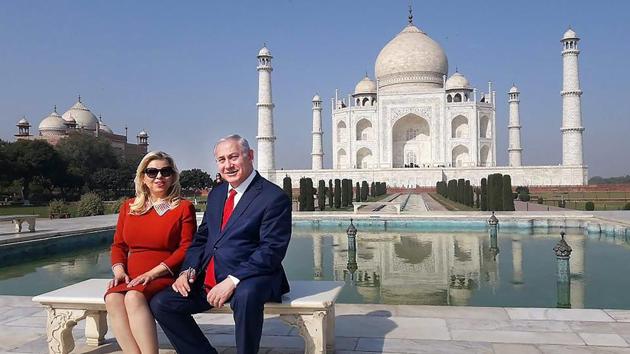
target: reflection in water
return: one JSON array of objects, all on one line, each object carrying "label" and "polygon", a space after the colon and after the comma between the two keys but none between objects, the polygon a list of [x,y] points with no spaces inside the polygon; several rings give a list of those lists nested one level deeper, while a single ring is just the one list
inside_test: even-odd
[{"label": "reflection in water", "polygon": [[513,237],[512,242],[512,263],[513,269],[512,284],[516,287],[521,287],[523,284],[523,252],[522,247],[521,240]]},{"label": "reflection in water", "polygon": [[571,279],[570,286],[571,308],[584,308],[585,287],[584,282],[585,260],[585,252],[584,252],[586,237],[580,234],[576,234],[574,235],[566,235],[565,238],[572,249],[570,261]]}]

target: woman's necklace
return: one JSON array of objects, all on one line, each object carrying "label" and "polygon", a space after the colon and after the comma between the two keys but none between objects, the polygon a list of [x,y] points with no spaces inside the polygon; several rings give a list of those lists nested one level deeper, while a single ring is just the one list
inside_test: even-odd
[{"label": "woman's necklace", "polygon": [[160,217],[170,210],[171,207],[169,202],[163,199],[158,198],[156,201],[152,201],[152,205],[155,210]]}]

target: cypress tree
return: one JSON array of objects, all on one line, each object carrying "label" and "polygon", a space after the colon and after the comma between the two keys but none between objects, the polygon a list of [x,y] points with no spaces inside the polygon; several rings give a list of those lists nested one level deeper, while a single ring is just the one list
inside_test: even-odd
[{"label": "cypress tree", "polygon": [[311,178],[306,178],[306,188],[305,188],[307,193],[306,196],[306,210],[309,211],[313,211],[315,210],[314,203],[314,194],[315,190],[313,186],[313,182]]},{"label": "cypress tree", "polygon": [[362,181],[361,188],[361,201],[367,201],[369,191],[368,190],[368,185],[367,181]]},{"label": "cypress tree", "polygon": [[318,185],[317,195],[318,197],[318,206],[320,211],[324,211],[326,206],[326,184],[324,180],[319,180]]},{"label": "cypress tree", "polygon": [[355,193],[356,202],[361,202],[361,190],[360,183],[358,182],[356,182]]},{"label": "cypress tree", "polygon": [[334,182],[335,189],[334,190],[334,205],[336,209],[339,209],[341,206],[341,182],[339,179],[335,179]]},{"label": "cypress tree", "polygon": [[458,179],[457,182],[457,202],[462,204],[466,204],[465,197],[465,180],[463,179]]},{"label": "cypress tree", "polygon": [[305,178],[301,177],[299,181],[299,189],[300,193],[298,198],[299,206],[298,208],[300,212],[305,210],[305,200],[306,196],[305,185]]},{"label": "cypress tree", "polygon": [[506,174],[507,175],[503,175],[503,179],[502,184],[503,184],[502,203],[503,210],[508,211],[514,211],[515,209],[511,183],[511,176]]},{"label": "cypress tree", "polygon": [[345,208],[346,207],[348,206],[348,180],[346,179],[342,179],[341,182],[341,206]]},{"label": "cypress tree", "polygon": [[334,201],[333,194],[334,190],[333,187],[333,183],[332,179],[329,179],[329,184],[327,192],[328,194],[329,203],[329,207],[332,209],[334,206]]},{"label": "cypress tree", "polygon": [[457,181],[453,179],[448,181],[447,190],[447,197],[449,200],[456,201],[457,197]]},{"label": "cypress tree", "polygon": [[488,204],[488,209],[491,211],[499,211],[503,210],[503,177],[501,173],[497,173],[489,176]]},{"label": "cypress tree", "polygon": [[283,189],[285,193],[286,193],[290,200],[292,200],[292,183],[291,179],[287,174],[283,179]]},{"label": "cypress tree", "polygon": [[480,202],[480,210],[483,211],[487,211],[488,209],[488,192],[487,179],[482,177],[481,181]]},{"label": "cypress tree", "polygon": [[371,182],[370,187],[370,195],[371,197],[375,197],[376,195],[375,186],[375,182]]},{"label": "cypress tree", "polygon": [[348,205],[351,206],[353,205],[353,199],[354,195],[353,190],[353,183],[352,179],[349,179],[348,182]]},{"label": "cypress tree", "polygon": [[464,197],[465,205],[472,207],[472,202],[471,204],[472,198],[471,199],[472,194],[472,190],[471,187],[470,182],[469,180],[465,180],[464,185],[465,187],[464,192],[465,190]]}]

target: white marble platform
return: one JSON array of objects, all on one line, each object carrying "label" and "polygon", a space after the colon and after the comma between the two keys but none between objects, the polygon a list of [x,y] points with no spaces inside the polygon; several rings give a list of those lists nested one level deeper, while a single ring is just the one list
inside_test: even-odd
[{"label": "white marble platform", "polygon": [[[398,305],[364,305],[338,304],[336,310],[336,353],[541,353],[630,353],[630,310],[611,310],[457,307]],[[31,301],[31,297],[13,296],[0,296],[0,353],[46,353],[45,326],[46,314],[43,308]],[[264,324],[261,353],[299,353],[303,351],[303,341],[296,330],[283,323],[277,316],[268,316]],[[200,314],[195,317],[212,343],[219,348],[221,353],[234,353],[233,319],[230,314]],[[97,349],[84,345],[83,326],[80,322],[74,330],[77,346],[76,353],[120,353],[110,332],[106,344]],[[174,353],[166,338],[160,333],[161,353]]]}]

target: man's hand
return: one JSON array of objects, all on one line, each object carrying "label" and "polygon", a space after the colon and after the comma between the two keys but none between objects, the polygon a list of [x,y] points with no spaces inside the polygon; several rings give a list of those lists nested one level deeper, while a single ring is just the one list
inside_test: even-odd
[{"label": "man's hand", "polygon": [[180,275],[172,285],[172,289],[176,292],[180,294],[185,297],[187,297],[191,289],[190,284],[195,281],[195,274],[188,274],[192,271],[184,271]]},{"label": "man's hand", "polygon": [[215,308],[221,308],[225,303],[229,299],[233,293],[236,287],[233,281],[228,277],[220,283],[215,286],[208,292],[207,296],[207,300],[209,304]]}]

